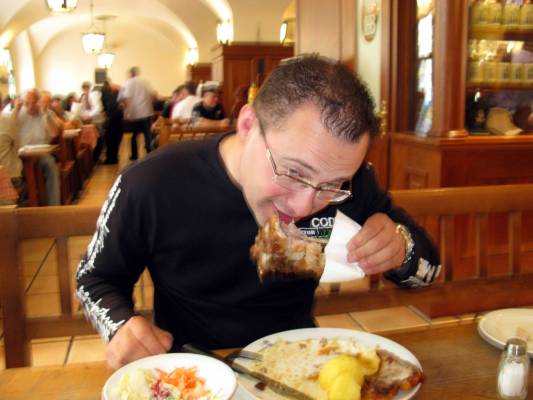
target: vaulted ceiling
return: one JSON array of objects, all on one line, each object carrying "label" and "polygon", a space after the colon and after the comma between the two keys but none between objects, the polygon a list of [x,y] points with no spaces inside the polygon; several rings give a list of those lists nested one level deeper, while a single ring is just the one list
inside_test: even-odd
[{"label": "vaulted ceiling", "polygon": [[[141,24],[145,28],[152,29],[172,41],[181,40],[190,47],[209,48],[216,43],[216,25],[218,21],[234,19],[235,41],[252,41],[260,39],[272,40],[272,35],[265,35],[265,27],[260,27],[260,17],[267,15],[277,15],[278,26],[271,29],[278,29],[283,13],[290,1],[286,0],[265,1],[261,0],[93,0],[95,17],[102,15],[112,15],[118,17],[108,23],[107,30],[115,23]],[[76,11],[66,15],[50,15],[43,0],[0,1],[0,47],[9,47],[12,41],[20,32],[28,31],[35,55],[39,54],[54,37],[68,31],[82,27],[88,28],[91,24],[90,13],[90,0],[80,0]],[[95,23],[101,27],[101,23],[97,19]],[[257,28],[249,26],[257,22]],[[263,37],[258,37],[263,29]]]}]

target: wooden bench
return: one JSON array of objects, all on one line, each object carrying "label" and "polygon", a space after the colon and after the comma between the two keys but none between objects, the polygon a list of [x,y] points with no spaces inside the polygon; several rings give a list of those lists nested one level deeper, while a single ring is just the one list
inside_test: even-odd
[{"label": "wooden bench", "polygon": [[159,137],[158,141],[160,147],[173,142],[184,140],[199,140],[204,139],[214,134],[219,134],[228,132],[234,129],[233,127],[223,126],[204,127],[180,126],[174,125],[170,119],[160,118],[156,123],[156,129]]},{"label": "wooden bench", "polygon": [[[418,218],[434,217],[437,221],[421,221],[428,226],[439,229],[433,234],[439,244],[442,256],[442,268],[441,279],[429,288],[410,290],[399,289],[383,283],[379,278],[373,279],[366,289],[354,292],[336,290],[317,293],[314,311],[315,316],[402,305],[414,305],[432,317],[533,304],[533,263],[527,265],[524,260],[533,259],[533,248],[521,238],[524,233],[523,211],[533,210],[533,184],[463,188],[398,191],[392,193],[395,202]],[[72,308],[73,279],[69,271],[69,254],[67,242],[69,237],[93,235],[99,211],[99,207],[64,206],[39,208],[0,208],[0,302],[3,314],[6,368],[30,365],[29,339],[76,335],[92,333],[92,328],[81,315]],[[24,279],[21,244],[24,239],[54,238],[57,248],[57,261],[61,315],[54,317],[26,317],[25,306]],[[470,213],[476,221],[476,261],[478,275],[469,279],[457,279],[458,261],[462,255],[454,253],[454,217]],[[508,263],[506,274],[491,275],[486,265],[492,256],[487,243],[487,213],[502,212],[508,215],[509,242],[507,256]]]}]

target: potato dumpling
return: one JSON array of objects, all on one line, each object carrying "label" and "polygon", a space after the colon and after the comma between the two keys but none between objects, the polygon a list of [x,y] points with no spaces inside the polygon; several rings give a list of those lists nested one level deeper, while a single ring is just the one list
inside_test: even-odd
[{"label": "potato dumpling", "polygon": [[352,376],[356,383],[362,385],[364,378],[364,371],[359,362],[356,358],[350,355],[340,355],[328,361],[320,370],[319,375],[319,382],[321,387],[326,391],[331,386],[335,378],[342,373],[347,373]]},{"label": "potato dumpling", "polygon": [[333,382],[332,382],[327,391],[328,395],[328,400],[360,400],[361,396],[361,385],[357,383],[353,375],[349,372],[342,372],[334,378]]},{"label": "potato dumpling", "polygon": [[364,375],[371,375],[375,373],[379,370],[381,360],[374,349],[369,349],[362,352],[356,356],[360,363],[362,367],[366,370]]}]

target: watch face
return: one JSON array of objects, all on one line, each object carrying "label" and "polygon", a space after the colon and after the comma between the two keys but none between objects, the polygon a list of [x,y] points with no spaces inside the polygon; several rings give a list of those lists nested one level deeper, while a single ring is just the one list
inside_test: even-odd
[{"label": "watch face", "polygon": [[375,0],[364,0],[362,6],[362,19],[361,23],[363,36],[368,41],[372,41],[376,35],[379,11],[377,1]]}]

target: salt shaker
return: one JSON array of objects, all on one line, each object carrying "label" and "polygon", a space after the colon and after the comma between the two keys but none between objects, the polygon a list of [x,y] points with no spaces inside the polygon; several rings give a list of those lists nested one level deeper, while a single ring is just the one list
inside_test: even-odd
[{"label": "salt shaker", "polygon": [[529,373],[529,359],[526,353],[526,348],[527,344],[524,340],[516,338],[510,338],[507,342],[499,364],[498,373],[498,393],[500,398],[506,400],[522,400],[526,399]]}]

